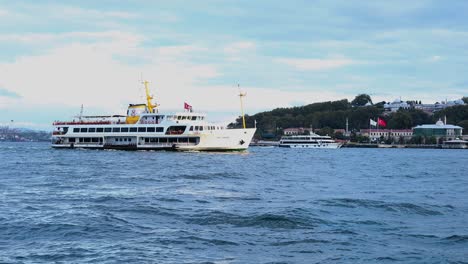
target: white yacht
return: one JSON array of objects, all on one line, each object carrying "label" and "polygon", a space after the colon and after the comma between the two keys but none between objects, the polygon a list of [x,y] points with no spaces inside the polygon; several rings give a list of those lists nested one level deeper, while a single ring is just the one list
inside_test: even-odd
[{"label": "white yacht", "polygon": [[321,148],[334,149],[341,148],[342,144],[334,140],[329,136],[321,136],[311,132],[309,135],[293,135],[283,136],[280,140],[279,147],[296,148]]},{"label": "white yacht", "polygon": [[[247,149],[252,139],[256,128],[245,128],[245,118],[243,128],[233,129],[207,122],[205,114],[192,112],[191,106],[185,105],[185,111],[171,114],[163,114],[158,112],[157,105],[152,103],[153,97],[149,95],[148,82],[145,81],[147,104],[130,104],[126,116],[117,115],[109,116],[80,116],[72,121],[57,121],[53,123],[54,129],[52,143],[52,148],[81,148],[104,149],[143,150],[184,150],[207,151],[239,151]],[[240,94],[242,104],[242,97],[246,94]]]}]

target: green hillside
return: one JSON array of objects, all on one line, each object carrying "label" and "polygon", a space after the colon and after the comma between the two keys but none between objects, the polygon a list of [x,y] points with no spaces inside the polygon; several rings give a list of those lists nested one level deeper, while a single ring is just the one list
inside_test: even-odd
[{"label": "green hillside", "polygon": [[[369,95],[362,94],[357,96],[354,100],[350,102],[346,99],[334,101],[315,103],[303,106],[286,108],[277,108],[270,111],[261,112],[251,116],[246,116],[246,121],[249,127],[253,126],[256,119],[257,122],[257,138],[276,138],[282,135],[282,130],[286,128],[300,127],[317,129],[321,129],[325,132],[333,132],[333,129],[344,129],[346,125],[346,118],[348,118],[349,126],[349,131],[357,131],[365,128],[369,128],[369,118],[375,120],[379,117],[383,119],[387,122],[387,128],[394,129],[410,129],[416,125],[434,123],[440,118],[446,116],[448,123],[460,125],[464,128],[464,132],[468,133],[468,105],[460,105],[448,108],[431,115],[421,110],[415,109],[400,110],[392,113],[384,112],[383,106],[385,102],[381,102],[371,105],[372,100]],[[242,122],[239,117],[235,123],[231,124],[232,127],[241,127]]]}]

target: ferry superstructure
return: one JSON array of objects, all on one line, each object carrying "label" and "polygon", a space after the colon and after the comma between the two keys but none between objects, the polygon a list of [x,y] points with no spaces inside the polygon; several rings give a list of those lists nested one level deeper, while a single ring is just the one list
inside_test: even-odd
[{"label": "ferry superstructure", "polygon": [[311,132],[309,135],[297,135],[283,136],[280,140],[279,147],[294,148],[321,148],[334,149],[341,148],[342,144],[334,140],[329,136],[321,136]]},{"label": "ferry superstructure", "polygon": [[[147,104],[130,104],[126,116],[119,115],[109,116],[81,116],[76,120],[68,122],[53,122],[54,126],[52,148],[82,148],[105,149],[140,150],[165,150],[200,151],[241,151],[247,149],[252,139],[256,128],[245,128],[245,121],[243,128],[231,128],[207,122],[206,114],[193,112],[189,108],[187,111],[168,114],[159,113],[156,104],[152,104],[153,97],[149,95],[148,82],[144,82],[147,96]],[[241,94],[241,103],[245,94]]]}]

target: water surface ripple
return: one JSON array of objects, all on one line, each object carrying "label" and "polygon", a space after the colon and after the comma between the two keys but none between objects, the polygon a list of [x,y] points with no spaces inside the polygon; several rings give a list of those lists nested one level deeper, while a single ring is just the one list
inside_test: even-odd
[{"label": "water surface ripple", "polygon": [[0,143],[0,263],[247,263],[468,263],[468,150],[362,149],[318,150],[296,150],[277,148],[252,148],[246,153],[185,153],[138,151],[53,150],[45,143]]}]

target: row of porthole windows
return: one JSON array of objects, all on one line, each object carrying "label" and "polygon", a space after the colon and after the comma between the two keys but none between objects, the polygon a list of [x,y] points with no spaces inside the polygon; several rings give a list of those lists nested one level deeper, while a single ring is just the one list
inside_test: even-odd
[{"label": "row of porthole windows", "polygon": [[100,127],[101,128],[73,128],[73,132],[76,133],[101,133],[106,132],[106,133],[110,132],[115,133],[125,133],[129,132],[131,133],[142,132],[144,133],[149,132],[147,133],[156,132],[164,132],[164,128],[162,127],[108,127],[104,128]]}]

